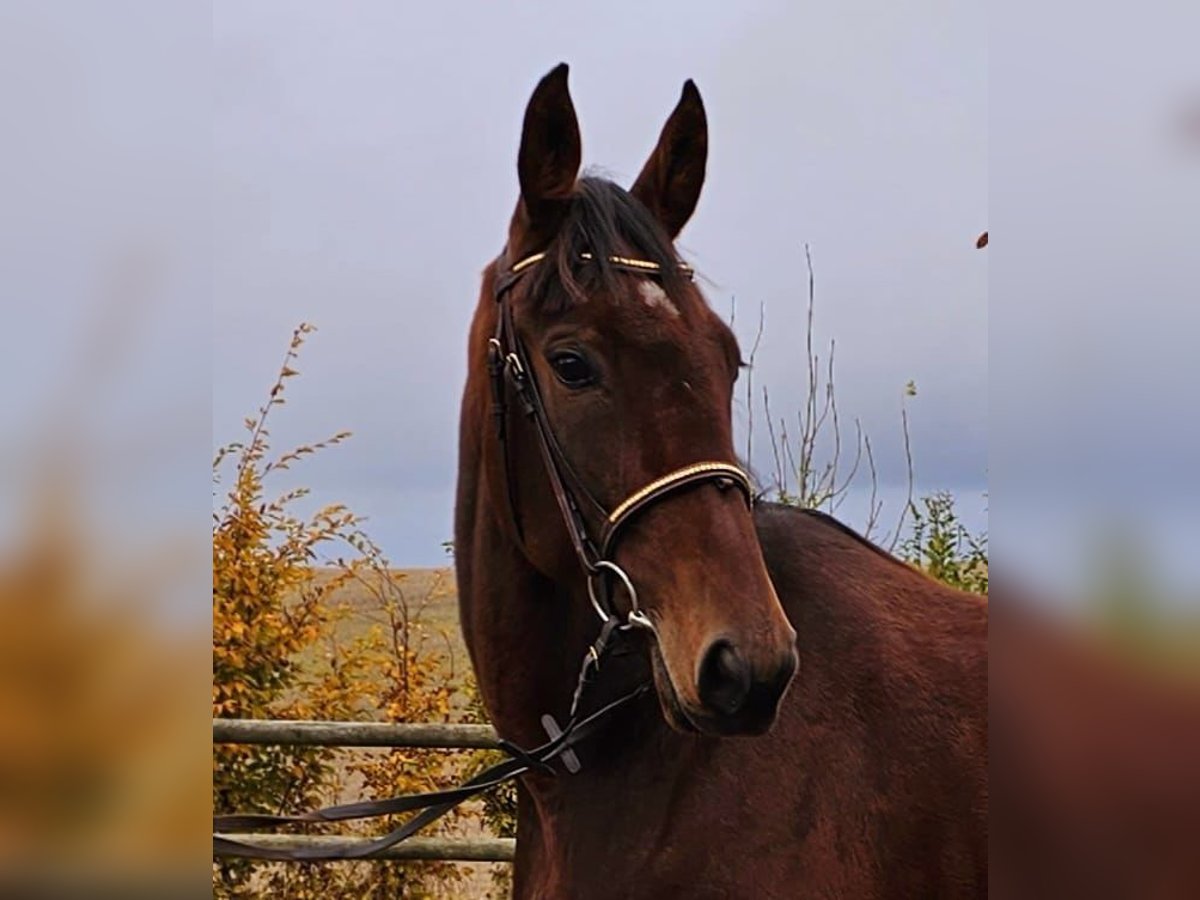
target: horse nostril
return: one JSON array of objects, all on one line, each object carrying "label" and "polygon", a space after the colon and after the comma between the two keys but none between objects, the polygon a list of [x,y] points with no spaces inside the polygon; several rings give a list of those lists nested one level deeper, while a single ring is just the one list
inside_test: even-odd
[{"label": "horse nostril", "polygon": [[704,656],[699,669],[698,688],[700,699],[710,709],[720,714],[730,716],[736,714],[745,702],[751,688],[751,675],[749,667],[728,640],[718,640],[711,645]]}]

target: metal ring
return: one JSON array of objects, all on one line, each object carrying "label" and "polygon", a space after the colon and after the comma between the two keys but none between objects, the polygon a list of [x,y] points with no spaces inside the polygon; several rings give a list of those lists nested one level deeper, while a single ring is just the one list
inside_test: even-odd
[{"label": "metal ring", "polygon": [[594,591],[594,581],[599,574],[598,570],[606,569],[614,573],[621,581],[629,594],[631,603],[631,609],[630,620],[635,613],[641,618],[645,618],[640,612],[636,590],[628,576],[621,567],[608,560],[601,560],[594,563],[593,572],[588,575],[586,583],[590,601],[600,618],[602,622],[607,622],[613,615],[601,606]]},{"label": "metal ring", "polygon": [[632,626],[639,627],[652,633],[657,637],[657,630],[653,623],[645,613],[639,609],[636,608],[632,610],[627,618],[628,625]]}]

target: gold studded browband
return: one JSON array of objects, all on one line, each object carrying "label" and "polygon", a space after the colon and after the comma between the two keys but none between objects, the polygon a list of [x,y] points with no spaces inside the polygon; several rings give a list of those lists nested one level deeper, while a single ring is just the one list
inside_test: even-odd
[{"label": "gold studded browband", "polygon": [[[546,259],[548,254],[544,251],[526,256],[511,265],[507,265],[505,261],[506,253],[502,255],[498,263],[494,286],[494,293],[497,300],[532,268]],[[657,263],[652,261],[615,255],[610,255],[605,258],[609,266],[630,273],[648,275],[662,274],[662,267]],[[694,279],[694,268],[680,260],[676,265],[677,271],[688,280]],[[579,259],[584,262],[593,262],[596,258],[591,252],[586,251],[579,253]]]},{"label": "gold studded browband", "polygon": [[[651,274],[661,272],[661,266],[657,263],[652,261],[613,255],[609,255],[606,261],[611,265],[628,271]],[[545,252],[538,252],[525,257],[509,267],[508,274],[514,276],[518,275],[545,259],[547,255]],[[677,267],[679,272],[690,279],[694,276],[694,269],[686,263],[678,262]],[[582,261],[589,262],[595,259],[592,253],[585,251],[578,254]]]}]

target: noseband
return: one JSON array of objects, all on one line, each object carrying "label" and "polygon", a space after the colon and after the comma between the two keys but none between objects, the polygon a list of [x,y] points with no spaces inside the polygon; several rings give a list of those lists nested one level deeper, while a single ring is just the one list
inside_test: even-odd
[{"label": "noseband", "polygon": [[[640,608],[632,580],[613,559],[618,541],[626,525],[648,507],[688,487],[711,481],[723,490],[736,486],[751,505],[754,493],[747,475],[736,464],[720,461],[699,461],[680,466],[638,489],[609,511],[594,497],[571,466],[555,436],[524,347],[515,326],[510,291],[522,277],[545,259],[546,253],[535,253],[507,266],[505,252],[497,262],[493,294],[499,307],[495,335],[488,341],[488,366],[492,386],[493,408],[501,450],[510,517],[519,542],[524,543],[507,440],[508,408],[506,384],[511,387],[523,414],[532,421],[549,481],[577,558],[586,577],[589,597],[601,621],[606,624],[617,615],[612,600],[614,586],[623,586],[631,602],[626,624],[654,631],[654,625]],[[610,255],[606,263],[614,269],[644,275],[662,274],[656,262]],[[690,280],[694,274],[690,266],[680,262],[677,269]],[[594,540],[588,526],[589,516],[599,527]],[[579,256],[583,263],[595,262],[593,255],[585,252]]]}]

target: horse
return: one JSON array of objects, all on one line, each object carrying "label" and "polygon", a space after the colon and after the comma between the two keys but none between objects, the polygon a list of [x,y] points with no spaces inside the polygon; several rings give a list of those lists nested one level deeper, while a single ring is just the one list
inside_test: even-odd
[{"label": "horse", "polygon": [[[732,395],[742,360],[734,334],[704,299],[673,244],[697,205],[707,167],[707,118],[699,91],[690,79],[631,188],[581,172],[580,133],[564,63],[540,80],[526,107],[517,161],[520,191],[502,254],[485,268],[468,340],[468,368],[461,409],[454,545],[462,630],[487,715],[510,746],[539,746],[570,716],[579,659],[593,664],[590,706],[628,699],[571,752],[570,767],[537,765],[520,778],[513,894],[519,898],[809,897],[961,897],[985,895],[988,881],[987,599],[948,588],[894,558],[829,515],[762,501],[740,468],[733,446]],[[599,629],[621,635],[617,651],[596,654]]]}]

